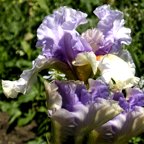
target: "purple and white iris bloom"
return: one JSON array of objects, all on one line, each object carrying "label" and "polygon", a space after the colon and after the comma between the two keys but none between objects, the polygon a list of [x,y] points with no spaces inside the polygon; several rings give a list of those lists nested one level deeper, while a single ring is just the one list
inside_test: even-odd
[{"label": "purple and white iris bloom", "polygon": [[[81,137],[90,132],[95,132],[96,137],[94,141],[100,144],[125,144],[131,137],[136,135],[143,131],[144,123],[144,98],[143,92],[137,88],[130,88],[138,83],[139,78],[135,77],[135,66],[131,57],[128,51],[122,49],[123,44],[129,45],[131,43],[131,39],[130,35],[131,31],[129,28],[124,27],[123,13],[117,10],[111,10],[109,5],[104,5],[95,9],[94,13],[99,19],[97,27],[93,29],[90,29],[80,35],[76,30],[78,26],[87,22],[86,18],[88,14],[66,7],[62,7],[55,11],[44,19],[37,31],[38,40],[36,46],[42,48],[42,53],[33,61],[31,69],[23,71],[19,79],[14,81],[2,80],[2,85],[4,93],[7,97],[16,98],[19,92],[25,94],[30,88],[35,81],[39,72],[44,69],[51,68],[57,69],[65,73],[69,81],[58,81],[56,80],[50,83],[45,83],[46,92],[48,99],[47,99],[49,110],[48,109],[49,115],[56,125],[58,124],[62,133],[56,134],[58,138],[58,144],[62,143],[67,136],[74,136],[76,144],[82,143]],[[100,77],[96,80],[88,79],[92,77],[97,78],[97,69],[100,73]],[[127,96],[126,100],[122,90],[127,88]],[[121,113],[120,105],[125,111]],[[73,81],[77,78],[83,81]]]},{"label": "purple and white iris bloom", "polygon": [[123,93],[115,93],[113,98],[116,100],[118,100],[120,105],[125,111],[120,114],[117,116],[112,120],[111,120],[105,124],[98,130],[96,131],[99,133],[99,137],[97,138],[97,142],[99,142],[99,144],[127,144],[129,140],[130,139],[135,136],[136,136],[141,133],[144,132],[144,107],[143,109],[144,103],[144,92],[138,88],[129,88],[126,92],[126,99]]},{"label": "purple and white iris bloom", "polygon": [[47,82],[45,85],[46,91],[48,98],[49,115],[51,118],[53,120],[60,124],[61,128],[60,134],[59,137],[61,140],[63,137],[63,133],[65,133],[65,137],[67,135],[76,137],[78,136],[82,136],[88,133],[92,130],[100,126],[120,113],[122,110],[119,106],[117,102],[110,99],[110,94],[108,86],[102,81],[100,80],[95,80],[89,79],[89,89],[87,89],[83,82],[77,81],[54,81],[48,84]]},{"label": "purple and white iris bloom", "polygon": [[[117,11],[111,10],[108,5],[103,5],[105,6],[98,7],[94,12],[98,17],[100,19],[97,30],[92,31],[90,35],[88,33],[88,36],[92,37],[92,44],[87,41],[87,34],[84,36],[79,34],[76,30],[78,26],[87,22],[86,17],[88,15],[80,11],[77,11],[71,8],[66,7],[62,7],[55,11],[50,15],[45,18],[40,26],[37,31],[37,35],[38,39],[37,44],[38,47],[42,47],[42,54],[35,60],[34,65],[32,69],[24,71],[21,75],[19,80],[15,81],[2,81],[4,92],[7,97],[16,97],[18,93],[26,93],[27,89],[32,85],[37,76],[38,72],[46,68],[52,67],[60,70],[64,72],[69,79],[75,79],[81,77],[76,75],[81,75],[85,78],[79,79],[86,81],[91,75],[91,70],[94,76],[95,75],[98,67],[100,68],[103,77],[104,73],[107,72],[107,63],[101,63],[102,66],[100,66],[95,57],[95,54],[97,54],[97,51],[117,47],[117,52],[120,45],[124,43],[125,45],[130,43],[129,29],[124,27],[123,16],[121,12]],[[133,81],[134,73],[133,72],[131,76],[132,78],[132,82],[128,81],[128,84],[133,83],[129,86],[131,86],[137,82]],[[84,70],[82,66],[86,66],[84,65],[88,65],[88,69]],[[92,45],[99,47],[95,50]],[[75,66],[80,68],[76,68],[80,72],[75,71]],[[110,82],[106,80],[106,76],[104,80],[108,83]],[[110,26],[106,25],[107,20]],[[40,63],[40,66],[37,66],[37,63]],[[93,43],[93,40],[96,41],[96,43]],[[114,66],[111,71],[115,69]],[[124,82],[127,81],[125,77]],[[84,71],[83,75],[81,73]],[[113,66],[112,64],[110,68]]]}]

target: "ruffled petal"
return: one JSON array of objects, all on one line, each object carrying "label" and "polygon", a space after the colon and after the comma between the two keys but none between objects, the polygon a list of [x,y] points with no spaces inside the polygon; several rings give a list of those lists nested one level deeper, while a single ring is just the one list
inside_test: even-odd
[{"label": "ruffled petal", "polygon": [[144,92],[138,88],[129,88],[127,91],[127,96],[126,97],[128,100],[129,104],[132,110],[135,106],[144,106]]},{"label": "ruffled petal", "polygon": [[80,11],[74,10],[76,9],[69,8],[65,6],[63,7],[61,7],[57,10],[53,12],[55,13],[50,16],[54,19],[54,21],[57,25],[62,26],[63,29],[68,30],[72,30],[77,28],[78,25],[79,27],[79,25],[87,23],[86,16],[87,18],[87,14]]},{"label": "ruffled petal", "polygon": [[139,78],[134,76],[134,71],[132,67],[131,69],[131,65],[130,65],[122,59],[117,56],[112,54],[108,54],[107,56],[106,54],[100,62],[98,68],[100,69],[102,77],[106,83],[108,83],[112,89],[117,90],[125,89],[126,88],[131,87],[139,82]]},{"label": "ruffled petal", "polygon": [[45,87],[45,90],[47,98],[48,110],[49,108],[48,113],[49,111],[49,116],[52,115],[53,111],[55,111],[61,109],[62,105],[62,99],[61,95],[57,92],[58,88],[56,84],[54,83],[49,83],[45,81],[44,83]]},{"label": "ruffled petal", "polygon": [[24,94],[30,89],[32,85],[35,81],[37,77],[38,72],[40,71],[49,65],[50,61],[47,61],[46,57],[42,55],[39,55],[37,59],[33,62],[33,66],[32,69],[28,70],[24,70],[22,74],[20,75],[20,79],[18,80],[13,81],[3,80],[2,83],[2,87],[5,95],[8,97],[14,98],[17,97],[18,93],[22,93]]},{"label": "ruffled petal", "polygon": [[39,47],[42,47],[43,55],[47,56],[49,58],[56,58],[62,61],[68,63],[71,67],[71,61],[74,60],[75,57],[77,53],[84,51],[90,51],[91,49],[89,45],[87,44],[85,40],[81,38],[76,30],[75,31],[76,27],[87,22],[86,18],[87,16],[88,15],[80,11],[77,11],[71,8],[65,7],[61,7],[61,8],[55,11],[54,12],[53,14],[46,17],[43,21],[39,28],[38,27],[37,34],[38,40],[36,45]]},{"label": "ruffled petal", "polygon": [[103,42],[104,41],[104,37],[103,33],[99,30],[95,28],[93,29],[89,29],[83,33],[82,34],[82,38],[86,39],[86,40],[90,45],[91,46],[94,53],[96,53],[96,52],[99,48]]},{"label": "ruffled petal", "polygon": [[112,120],[103,125],[98,131],[99,135],[98,134],[97,141],[95,142],[99,142],[101,144],[106,144],[106,141],[109,144],[113,143],[114,144],[127,144],[129,140],[130,139],[136,136],[144,131],[144,108],[142,107],[135,107],[135,109],[127,113],[123,113],[119,115]]},{"label": "ruffled petal", "polygon": [[[102,126],[100,128],[96,129],[97,134],[98,133],[96,138],[95,143],[99,142],[97,143],[102,144],[119,144],[117,140],[119,132],[119,130],[120,132],[126,120],[126,114],[119,114],[119,115],[114,118],[114,119],[109,121]],[[124,144],[126,143],[122,143],[120,144]]]},{"label": "ruffled petal", "polygon": [[26,83],[26,81],[22,78],[21,78],[17,81],[12,81],[6,80],[2,80],[2,85],[3,91],[6,97],[9,98],[13,98],[17,97],[18,93],[20,92],[24,92],[24,86]]},{"label": "ruffled petal", "polygon": [[118,103],[115,102],[110,100],[106,100],[102,98],[97,98],[95,101],[95,103],[89,105],[88,113],[87,114],[85,118],[82,123],[79,124],[78,127],[82,133],[90,132],[90,131],[100,127],[105,123],[110,120],[112,119],[122,111],[123,110],[119,107]]},{"label": "ruffled petal", "polygon": [[100,20],[97,27],[102,33],[103,31],[104,39],[103,43],[99,49],[96,53],[98,54],[107,53],[116,53],[121,49],[121,45],[124,44],[129,45],[131,42],[131,35],[130,37],[131,30],[128,28],[124,27],[125,22],[124,21],[123,17],[123,13],[117,10],[112,10],[110,9],[110,5],[104,5],[99,7],[94,10],[94,13]]},{"label": "ruffled petal", "polygon": [[91,93],[91,97],[92,101],[95,101],[97,97],[98,98],[110,99],[110,91],[109,87],[106,83],[99,79],[95,80],[91,79],[89,79],[88,83],[89,81],[89,92]]}]

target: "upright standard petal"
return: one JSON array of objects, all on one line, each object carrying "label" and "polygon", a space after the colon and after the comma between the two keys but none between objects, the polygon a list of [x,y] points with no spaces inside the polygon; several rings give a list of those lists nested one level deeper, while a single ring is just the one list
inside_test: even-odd
[{"label": "upright standard petal", "polygon": [[77,31],[75,30],[77,26],[78,26],[87,22],[86,18],[87,16],[88,15],[80,11],[77,11],[71,8],[65,7],[61,7],[61,8],[55,11],[54,12],[53,14],[48,16],[45,18],[40,26],[37,31],[37,35],[38,39],[37,44],[38,47],[42,47],[43,55],[45,55],[49,58],[50,57],[56,58],[64,62],[67,62],[70,66],[71,64],[71,62],[75,57],[77,53],[85,51],[90,51],[91,49],[84,39],[82,40],[79,35]]},{"label": "upright standard petal", "polygon": [[99,49],[102,44],[104,40],[104,36],[102,32],[99,30],[95,28],[93,29],[89,29],[84,32],[83,32],[81,36],[82,36],[82,38],[86,39],[86,40],[90,45],[91,46],[94,53],[96,53],[97,49],[98,51]]},{"label": "upright standard petal", "polygon": [[74,10],[76,9],[69,8],[65,6],[60,8],[56,11],[55,11],[53,15],[55,19],[57,24],[60,25],[62,25],[62,28],[66,30],[72,30],[77,28],[78,25],[79,27],[79,25],[87,23],[86,16],[87,18],[87,14],[80,11]]},{"label": "upright standard petal", "polygon": [[98,27],[97,25],[98,30],[99,30],[103,33],[104,37],[103,43],[102,44],[97,51],[96,54],[113,53],[118,53],[121,48],[121,45],[124,44],[129,45],[131,43],[131,39],[130,35],[131,31],[129,28],[124,27],[124,22],[125,24],[123,17],[123,13],[117,10],[111,10],[109,5],[104,5],[99,7],[94,10],[94,14],[98,17],[100,21],[98,23]]}]

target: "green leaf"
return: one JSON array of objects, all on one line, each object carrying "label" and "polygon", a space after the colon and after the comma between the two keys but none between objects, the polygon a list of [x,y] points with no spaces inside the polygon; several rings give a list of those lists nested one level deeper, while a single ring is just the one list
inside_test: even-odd
[{"label": "green leaf", "polygon": [[22,118],[18,120],[18,126],[23,126],[27,124],[31,121],[32,121],[32,120],[34,117],[36,113],[34,110],[31,109],[27,112],[29,113],[26,113],[24,118],[20,117]]}]

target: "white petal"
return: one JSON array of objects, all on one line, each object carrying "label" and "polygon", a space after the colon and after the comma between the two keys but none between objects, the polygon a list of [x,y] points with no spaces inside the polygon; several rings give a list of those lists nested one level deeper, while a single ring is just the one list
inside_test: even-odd
[{"label": "white petal", "polygon": [[30,88],[35,81],[37,77],[38,72],[40,71],[49,65],[49,60],[48,62],[44,55],[39,55],[37,59],[33,62],[33,66],[32,69],[27,70],[23,71],[23,72],[18,80],[12,81],[6,80],[2,80],[2,87],[5,95],[8,97],[14,98],[17,97],[18,93],[22,93],[25,94]]},{"label": "white petal", "polygon": [[48,109],[49,107],[49,112],[55,110],[55,111],[60,109],[62,106],[62,98],[60,94],[59,94],[57,90],[58,90],[58,89],[57,85],[53,82],[49,83],[45,81],[44,83],[46,92],[47,99]]},{"label": "white petal", "polygon": [[135,77],[134,74],[133,67],[132,69],[130,64],[126,62],[122,59],[117,56],[112,54],[107,54],[109,55],[105,55],[99,64],[98,68],[100,69],[103,79],[107,82],[106,83],[110,84],[110,87],[116,89],[121,89],[130,87],[138,83],[139,79],[140,78]]},{"label": "white petal", "polygon": [[[19,89],[15,88],[17,87],[17,81],[16,81],[2,80],[2,83],[3,91],[7,98],[8,97],[15,98],[17,96]],[[21,80],[18,81],[21,83]]]}]

